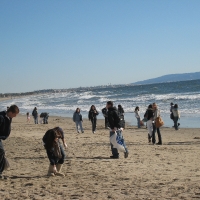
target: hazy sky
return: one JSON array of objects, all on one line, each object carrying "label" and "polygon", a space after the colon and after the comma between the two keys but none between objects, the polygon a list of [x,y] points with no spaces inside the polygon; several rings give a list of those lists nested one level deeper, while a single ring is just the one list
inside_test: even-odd
[{"label": "hazy sky", "polygon": [[57,89],[85,86],[105,85],[109,83],[114,84],[126,84],[167,74],[176,73],[195,72],[200,70],[200,0],[0,0],[0,93],[13,92],[23,92],[44,89],[58,88]]}]

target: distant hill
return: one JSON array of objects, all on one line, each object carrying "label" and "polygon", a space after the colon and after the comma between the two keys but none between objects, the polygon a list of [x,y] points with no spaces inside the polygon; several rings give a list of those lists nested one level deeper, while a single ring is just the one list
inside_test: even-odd
[{"label": "distant hill", "polygon": [[159,77],[151,79],[143,80],[145,81],[140,81],[133,83],[131,83],[135,85],[146,84],[152,84],[156,83],[173,82],[180,81],[195,80],[200,79],[200,72],[194,72],[196,73],[192,73],[176,74],[172,74],[166,75]]}]

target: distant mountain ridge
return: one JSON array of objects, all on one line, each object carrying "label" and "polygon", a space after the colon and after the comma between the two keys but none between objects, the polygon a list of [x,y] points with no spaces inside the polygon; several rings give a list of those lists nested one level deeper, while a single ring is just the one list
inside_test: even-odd
[{"label": "distant mountain ridge", "polygon": [[200,79],[200,72],[195,72],[193,73],[174,74],[172,74],[161,76],[156,78],[148,79],[143,81],[139,81],[134,83],[131,83],[135,85],[150,84],[158,83],[171,82],[184,81],[191,80],[195,80]]}]

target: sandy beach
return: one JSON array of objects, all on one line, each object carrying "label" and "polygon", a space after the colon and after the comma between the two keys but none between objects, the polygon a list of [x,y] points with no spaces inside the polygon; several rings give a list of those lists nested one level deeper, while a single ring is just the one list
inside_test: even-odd
[{"label": "sandy beach", "polygon": [[[138,129],[129,125],[123,133],[130,153],[126,160],[121,152],[119,160],[113,160],[108,157],[111,155],[109,143],[108,130],[104,130],[104,120],[98,120],[97,130],[96,134],[92,134],[90,123],[86,118],[83,123],[85,130],[85,134],[77,134],[72,119],[59,117],[49,117],[49,125],[37,125],[33,124],[33,118],[30,124],[26,124],[26,116],[21,115],[13,120],[11,136],[4,142],[4,146],[11,168],[4,173],[9,179],[0,181],[0,192],[1,200],[15,199],[19,200],[26,199],[62,200],[69,199],[128,199],[200,199],[200,171],[199,167],[200,163],[199,159],[200,155],[200,133],[199,129],[183,129],[176,131],[171,128],[162,128],[163,146],[149,145],[147,141],[147,132],[146,128]],[[49,162],[41,140],[46,130],[59,125],[64,130],[68,148],[66,152],[67,156],[63,169],[66,177],[46,177]]]}]

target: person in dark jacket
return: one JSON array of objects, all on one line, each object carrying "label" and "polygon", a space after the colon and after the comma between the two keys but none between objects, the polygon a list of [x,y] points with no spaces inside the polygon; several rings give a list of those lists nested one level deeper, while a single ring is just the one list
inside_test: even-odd
[{"label": "person in dark jacket", "polygon": [[105,119],[105,128],[106,130],[109,126],[107,112],[107,108],[106,107],[102,109],[102,113]]},{"label": "person in dark jacket", "polygon": [[12,118],[16,117],[19,112],[19,108],[15,105],[12,105],[5,111],[0,112],[0,178],[2,179],[4,178],[2,174],[3,170],[4,172],[5,162],[5,152],[3,146],[2,140],[6,140],[9,136],[11,131],[11,126]]},{"label": "person in dark jacket", "polygon": [[32,115],[34,119],[35,124],[38,124],[38,115],[37,108],[35,107],[32,112]]},{"label": "person in dark jacket", "polygon": [[145,114],[144,117],[147,118],[147,122],[148,136],[149,144],[151,141],[153,130],[153,108],[151,104],[147,107],[149,108],[147,109]]},{"label": "person in dark jacket", "polygon": [[51,129],[47,131],[43,137],[44,146],[46,150],[47,155],[49,159],[50,163],[47,176],[56,176],[54,175],[61,176],[65,176],[62,172],[61,174],[62,167],[64,162],[65,154],[63,149],[59,141],[59,139],[62,139],[65,147],[67,147],[66,143],[64,141],[64,134],[61,128],[60,127],[56,127],[53,129]]},{"label": "person in dark jacket", "polygon": [[120,121],[121,127],[125,129],[125,125],[124,114],[124,110],[122,106],[120,105],[118,105],[118,109],[117,112],[118,110],[118,115],[120,119]]},{"label": "person in dark jacket", "polygon": [[91,121],[92,125],[92,131],[94,134],[96,130],[96,126],[97,116],[99,114],[98,111],[97,111],[95,106],[93,105],[92,105],[88,114],[88,119]]},{"label": "person in dark jacket", "polygon": [[[122,135],[122,132],[123,128],[121,127],[119,115],[118,115],[116,107],[113,107],[113,103],[112,101],[108,101],[107,103],[108,115],[108,119],[110,127],[110,137],[117,132],[117,135],[122,139],[124,148],[125,148],[126,152],[124,153],[124,157],[127,158],[128,156],[128,148],[127,150],[126,145]],[[117,159],[119,158],[119,154],[117,149],[112,147],[114,146],[111,143],[111,145],[112,156],[109,157],[113,159]]]}]

